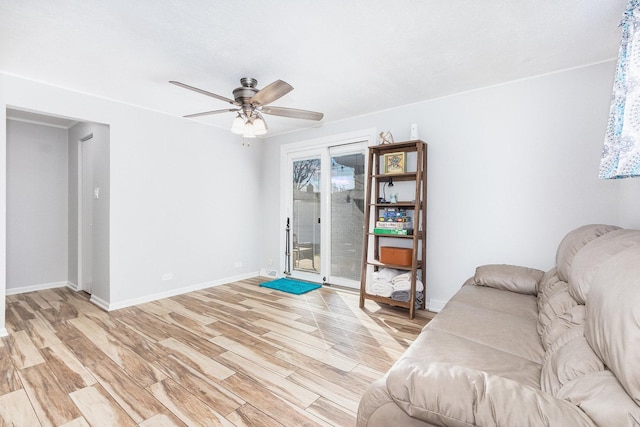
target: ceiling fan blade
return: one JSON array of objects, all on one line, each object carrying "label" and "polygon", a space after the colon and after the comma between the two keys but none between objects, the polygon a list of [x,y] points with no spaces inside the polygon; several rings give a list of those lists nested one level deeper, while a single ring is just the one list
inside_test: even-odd
[{"label": "ceiling fan blade", "polygon": [[238,109],[222,109],[220,110],[216,110],[210,111],[191,114],[183,116],[183,117],[188,118],[193,118],[207,115],[211,115],[216,114],[228,112],[235,112],[240,110]]},{"label": "ceiling fan blade", "polygon": [[324,114],[322,113],[311,111],[291,108],[267,106],[268,107],[262,107],[261,111],[266,114],[285,117],[302,119],[313,120],[322,120]]},{"label": "ceiling fan blade", "polygon": [[170,81],[168,82],[177,86],[203,94],[220,100],[235,105],[239,105],[239,103],[226,97],[191,86],[177,81]]},{"label": "ceiling fan blade", "polygon": [[250,99],[250,103],[256,105],[265,105],[270,103],[280,98],[288,93],[293,90],[293,87],[287,83],[281,80],[276,80],[276,81],[268,85],[259,91]]}]

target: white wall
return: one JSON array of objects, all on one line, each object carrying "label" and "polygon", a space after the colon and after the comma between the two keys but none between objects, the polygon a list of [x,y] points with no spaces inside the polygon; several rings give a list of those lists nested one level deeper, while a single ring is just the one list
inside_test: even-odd
[{"label": "white wall", "polygon": [[8,290],[65,283],[67,279],[67,226],[68,222],[67,197],[68,174],[67,141],[67,130],[53,127],[9,120],[7,124],[7,256],[7,272],[6,277]]},{"label": "white wall", "polygon": [[[112,308],[254,275],[258,273],[259,230],[262,225],[256,218],[264,209],[260,201],[261,159],[262,143],[258,141],[249,147],[242,147],[240,138],[225,129],[219,129],[194,121],[168,115],[0,73],[0,123],[5,123],[5,106],[109,125],[110,148],[109,269],[110,293],[106,302]],[[0,191],[4,191],[5,162],[4,153],[0,155]],[[0,131],[0,154],[6,146],[6,132]],[[0,193],[0,221],[3,220],[5,198]],[[0,256],[0,279],[5,277],[4,256]],[[5,229],[0,226],[0,247],[4,247]],[[161,280],[164,273],[172,273],[172,280]],[[0,282],[0,297],[4,296],[5,284]]]},{"label": "white wall", "polygon": [[640,179],[624,179],[617,181],[616,185],[621,189],[620,212],[620,219],[619,224],[623,226],[636,229],[640,229]]},{"label": "white wall", "polygon": [[[0,301],[4,302],[6,294],[6,230],[6,166],[6,154],[7,150],[6,141],[6,95],[5,97],[6,81],[0,76],[0,225],[5,225],[4,227],[0,226]],[[5,325],[5,304],[0,302],[0,336],[6,336],[7,332]],[[4,247],[4,254],[1,252]]]},{"label": "white wall", "polygon": [[[319,128],[270,138],[265,158],[266,169],[263,190],[268,217],[260,263],[269,258],[280,259],[278,219],[274,214],[279,204],[279,145],[372,127],[391,131],[396,142],[409,139],[410,124],[418,123],[420,138],[429,143],[427,293],[432,309],[439,309],[474,272],[476,266],[487,263],[511,263],[548,270],[554,263],[555,251],[561,238],[571,229],[584,224],[597,222],[627,225],[629,214],[620,210],[621,186],[619,182],[598,180],[598,167],[608,115],[615,63],[607,62],[429,101],[326,125]],[[634,208],[637,219],[638,205]]]}]

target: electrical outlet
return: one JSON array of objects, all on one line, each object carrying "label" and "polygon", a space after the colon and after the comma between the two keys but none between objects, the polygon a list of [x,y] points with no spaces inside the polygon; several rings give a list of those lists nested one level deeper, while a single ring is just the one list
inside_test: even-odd
[{"label": "electrical outlet", "polygon": [[166,273],[162,275],[162,280],[165,281],[172,280],[173,276],[172,277],[172,273]]},{"label": "electrical outlet", "polygon": [[242,267],[242,263],[241,261],[237,261],[234,263],[234,267],[237,268],[238,268]]},{"label": "electrical outlet", "polygon": [[273,260],[274,259],[270,258],[268,260],[268,265],[271,266],[273,265]]}]

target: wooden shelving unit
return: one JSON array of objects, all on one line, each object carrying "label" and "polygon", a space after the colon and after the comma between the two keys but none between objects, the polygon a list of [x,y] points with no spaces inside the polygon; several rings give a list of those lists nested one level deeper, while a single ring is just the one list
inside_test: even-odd
[{"label": "wooden shelving unit", "polygon": [[[411,141],[373,146],[369,148],[365,210],[365,219],[368,229],[363,241],[363,256],[360,295],[360,308],[363,308],[366,299],[409,309],[409,318],[414,319],[416,306],[416,282],[419,269],[426,292],[425,269],[426,247],[427,144],[419,139]],[[371,278],[369,273],[385,268],[411,271],[411,279],[410,298],[408,302],[398,301],[388,297],[376,295],[368,292],[367,281]],[[374,234],[375,223],[386,208],[403,208],[412,213],[413,235],[386,235]],[[380,247],[391,245],[395,242],[405,242],[401,245],[412,249],[411,266],[388,264],[380,261]],[[415,182],[414,200],[399,200],[394,203],[382,201],[383,187],[390,182]],[[411,170],[415,165],[415,171],[392,173],[386,173],[383,161],[385,154],[405,153],[405,170]],[[420,308],[425,309],[424,293]],[[415,158],[411,158],[410,153],[416,153]]]}]

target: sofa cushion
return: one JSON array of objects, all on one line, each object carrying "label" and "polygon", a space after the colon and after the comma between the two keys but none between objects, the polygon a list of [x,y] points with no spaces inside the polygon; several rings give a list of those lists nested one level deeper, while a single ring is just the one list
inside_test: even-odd
[{"label": "sofa cushion", "polygon": [[556,294],[563,291],[568,288],[568,284],[565,282],[560,280],[557,275],[557,269],[554,268],[546,273],[540,281],[538,289],[537,301],[538,311],[540,311],[548,302],[551,297]]},{"label": "sofa cushion", "polygon": [[[531,361],[541,365],[544,353],[536,327],[535,315],[537,308],[535,296],[472,285],[464,285],[441,311],[424,329],[439,330],[464,338],[470,342],[484,345]],[[492,307],[494,295],[501,300],[504,307]]]},{"label": "sofa cushion", "polygon": [[604,370],[604,366],[602,362],[593,351],[584,337],[584,329],[581,325],[572,328],[560,337],[550,346],[545,355],[545,359],[541,373],[541,389],[556,396],[562,386],[575,379],[587,374]]},{"label": "sofa cushion", "polygon": [[538,283],[545,273],[540,270],[520,266],[501,264],[494,264],[481,266],[476,268],[474,279],[475,284],[479,286],[484,286],[521,293],[535,295],[537,294]]},{"label": "sofa cushion", "polygon": [[[570,311],[574,307],[578,305],[576,301],[570,295],[566,286],[564,286],[562,290],[554,294],[548,299],[547,303],[542,306],[538,314],[537,330],[541,337],[545,335],[554,322],[562,315]],[[546,349],[550,343],[543,340],[542,342]]]},{"label": "sofa cushion", "polygon": [[424,422],[416,418],[411,417],[399,407],[389,394],[386,385],[386,375],[370,385],[363,395],[358,407],[357,418],[357,426],[388,426],[425,427]]},{"label": "sofa cushion", "polygon": [[411,416],[435,425],[458,426],[535,426],[542,425],[565,426],[593,426],[592,421],[578,408],[569,402],[555,398],[551,395],[503,377],[476,370],[450,364],[434,363],[425,364],[420,358],[403,358],[389,371],[387,379],[387,390],[398,406]]},{"label": "sofa cushion", "polygon": [[640,244],[628,248],[611,257],[600,266],[593,279],[587,300],[586,308],[585,335],[589,344],[612,372],[636,404],[640,404]]},{"label": "sofa cushion", "polygon": [[640,242],[640,230],[619,229],[610,232],[598,238],[591,241],[576,253],[569,271],[569,291],[573,298],[581,304],[585,304],[588,292],[590,288],[593,278],[603,262],[628,247],[636,245]]},{"label": "sofa cushion", "polygon": [[585,320],[585,305],[576,305],[550,322],[550,324],[545,328],[541,337],[541,341],[543,346],[546,350],[558,339],[571,329],[577,326],[583,327]]},{"label": "sofa cushion", "polygon": [[522,317],[534,323],[537,321],[537,310],[535,297],[530,295],[519,294],[489,287],[476,286],[472,283],[462,287],[451,300],[468,305],[489,310]]},{"label": "sofa cushion", "polygon": [[569,272],[574,256],[585,244],[594,239],[609,232],[619,229],[621,227],[599,224],[593,224],[580,227],[568,233],[559,244],[556,255],[556,264],[560,280],[568,282],[569,276]]},{"label": "sofa cushion", "polygon": [[625,391],[611,371],[606,370],[582,376],[566,384],[559,390],[557,397],[568,401],[576,405],[581,409],[599,426],[636,427],[640,424],[640,409]]},{"label": "sofa cushion", "polygon": [[438,363],[445,363],[483,371],[489,374],[502,376],[534,388],[540,388],[540,375],[541,364],[513,354],[440,330],[426,328],[415,340],[403,356],[422,360],[423,364]]}]

